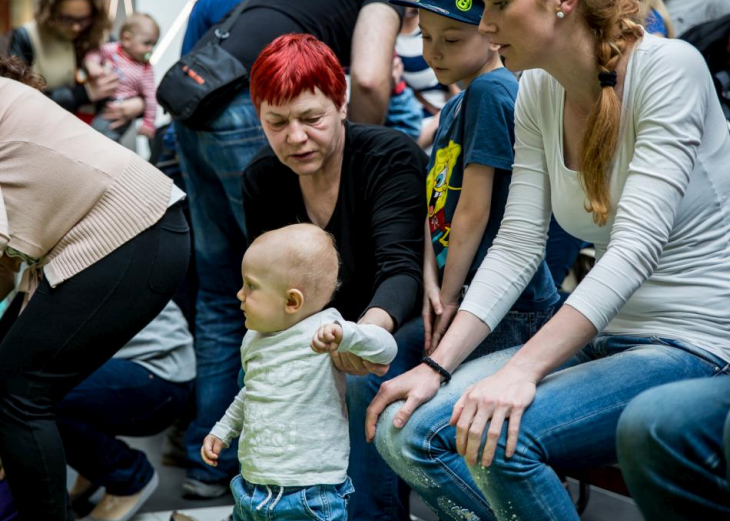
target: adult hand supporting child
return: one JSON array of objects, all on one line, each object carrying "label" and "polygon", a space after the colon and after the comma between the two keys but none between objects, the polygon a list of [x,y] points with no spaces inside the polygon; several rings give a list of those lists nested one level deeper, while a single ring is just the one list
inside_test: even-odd
[{"label": "adult hand supporting child", "polygon": [[145,106],[144,100],[140,97],[134,97],[122,101],[106,104],[102,113],[103,117],[111,121],[109,125],[110,129],[116,129],[132,121],[138,117],[144,112]]}]

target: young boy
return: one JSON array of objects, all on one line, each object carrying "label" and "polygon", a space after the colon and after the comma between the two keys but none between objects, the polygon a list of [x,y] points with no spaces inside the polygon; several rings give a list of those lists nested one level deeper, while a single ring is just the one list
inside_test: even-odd
[{"label": "young boy", "polygon": [[[119,85],[114,95],[112,102],[139,96],[144,97],[145,105],[143,121],[138,133],[150,138],[154,137],[157,106],[155,81],[152,67],[149,63],[151,53],[159,38],[160,32],[159,27],[151,16],[140,13],[135,13],[126,18],[120,29],[120,41],[104,44],[100,50],[88,53],[84,60],[84,67],[90,77],[95,78],[112,71],[119,76]],[[98,114],[91,124],[94,128],[113,140],[118,141],[126,131],[129,124],[110,129],[110,121]]]},{"label": "young boy", "polygon": [[[457,311],[464,289],[470,282],[497,234],[504,211],[512,172],[514,136],[514,108],[518,87],[516,77],[504,67],[498,53],[499,47],[491,42],[491,37],[478,29],[484,7],[483,0],[389,0],[394,4],[419,8],[424,58],[442,85],[460,84],[466,89],[449,100],[442,110],[428,169],[427,184],[428,217],[426,223],[426,237],[431,236],[431,245],[426,244],[424,260],[424,301],[423,312],[426,353],[433,352]],[[518,311],[544,311],[556,303],[557,295],[544,263],[513,308]],[[510,338],[491,333],[487,340],[489,350],[525,343],[533,333],[506,325]],[[512,318],[508,315],[503,322],[507,323]]]},{"label": "young boy", "polygon": [[204,441],[200,454],[207,464],[215,466],[220,451],[239,435],[239,458],[242,473],[233,479],[231,486],[236,504],[233,518],[239,521],[253,519],[251,510],[266,510],[278,519],[309,519],[313,512],[317,519],[347,520],[347,498],[354,490],[346,473],[349,451],[348,423],[344,399],[346,377],[333,366],[329,352],[351,352],[373,363],[389,364],[396,355],[395,339],[385,330],[375,325],[359,325],[344,320],[335,309],[325,309],[337,286],[339,259],[331,236],[315,225],[297,224],[263,234],[255,240],[247,250],[242,263],[243,287],[238,294],[248,330],[240,350],[245,375],[244,387]]}]

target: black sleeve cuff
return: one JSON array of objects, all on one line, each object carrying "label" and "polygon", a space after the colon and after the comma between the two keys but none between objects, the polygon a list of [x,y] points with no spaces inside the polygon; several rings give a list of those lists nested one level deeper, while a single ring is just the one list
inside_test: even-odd
[{"label": "black sleeve cuff", "polygon": [[408,275],[395,275],[383,281],[376,290],[375,294],[368,305],[363,314],[370,308],[380,308],[387,312],[393,319],[395,323],[394,331],[408,320],[414,316],[420,293],[421,285],[419,281]]}]

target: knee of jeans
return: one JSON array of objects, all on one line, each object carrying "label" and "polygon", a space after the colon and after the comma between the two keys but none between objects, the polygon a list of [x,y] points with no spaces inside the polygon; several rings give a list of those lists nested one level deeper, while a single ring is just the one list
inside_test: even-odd
[{"label": "knee of jeans", "polygon": [[626,465],[630,463],[631,458],[645,454],[652,444],[652,440],[659,434],[656,428],[655,411],[657,411],[655,399],[651,393],[643,393],[629,403],[620,416],[617,427],[617,439],[616,444],[619,463]]},{"label": "knee of jeans", "polygon": [[393,423],[396,414],[404,402],[400,401],[392,404],[383,412],[378,420],[375,439],[375,446],[384,461],[400,476],[406,479],[410,484],[428,488],[428,475],[420,469],[434,459],[434,453],[431,449],[432,443],[438,444],[438,435],[434,432],[432,422],[419,421],[419,416],[413,417],[401,428],[396,428]]}]

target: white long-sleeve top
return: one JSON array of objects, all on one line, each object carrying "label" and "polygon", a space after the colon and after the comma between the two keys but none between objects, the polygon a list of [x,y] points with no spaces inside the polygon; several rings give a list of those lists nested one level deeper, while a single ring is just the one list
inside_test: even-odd
[{"label": "white long-sleeve top", "polygon": [[314,334],[321,325],[336,322],[343,328],[343,337],[337,352],[350,352],[374,363],[387,364],[396,356],[397,348],[394,338],[384,329],[374,325],[360,325],[344,320],[338,311],[330,307],[283,331],[269,334],[248,331],[243,339],[241,355],[245,375],[243,388],[211,432],[227,445],[240,434],[238,455],[244,480],[254,484],[288,486],[309,486],[319,484],[340,484],[346,480],[349,452],[349,436],[345,394],[345,375],[334,367],[329,354],[317,354],[309,347]]},{"label": "white long-sleeve top", "polygon": [[515,165],[505,215],[498,236],[473,281],[461,308],[477,316],[493,330],[532,276],[543,255],[551,209],[564,230],[596,246],[597,263],[566,302],[584,315],[600,332],[661,337],[686,341],[730,362],[730,137],[709,73],[701,55],[687,43],[646,35],[638,42],[628,62],[622,104],[622,119],[618,145],[610,175],[611,211],[607,226],[598,227],[583,206],[588,202],[575,171],[566,168],[563,157],[564,89],[555,79],[542,70],[526,71],[521,80],[515,115]]}]

